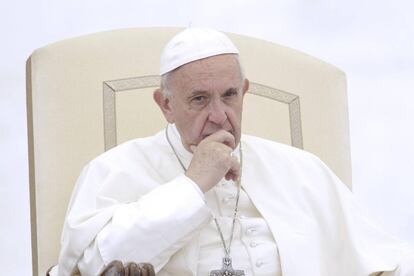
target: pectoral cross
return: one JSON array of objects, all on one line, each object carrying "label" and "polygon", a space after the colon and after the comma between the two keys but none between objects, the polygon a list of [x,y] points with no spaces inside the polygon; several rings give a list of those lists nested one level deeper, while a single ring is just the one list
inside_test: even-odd
[{"label": "pectoral cross", "polygon": [[232,267],[232,261],[230,257],[224,257],[223,260],[223,265],[222,269],[214,270],[213,270],[210,272],[210,276],[245,276],[245,274],[243,270],[234,270]]}]

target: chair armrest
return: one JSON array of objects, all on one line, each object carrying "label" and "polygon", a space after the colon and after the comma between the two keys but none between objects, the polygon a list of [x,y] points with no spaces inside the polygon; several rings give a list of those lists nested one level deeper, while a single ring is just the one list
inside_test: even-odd
[{"label": "chair armrest", "polygon": [[124,266],[122,262],[117,260],[115,260],[108,264],[104,270],[100,275],[101,276],[155,276],[155,272],[153,266],[149,263],[141,263],[137,264],[132,262],[129,263]]}]

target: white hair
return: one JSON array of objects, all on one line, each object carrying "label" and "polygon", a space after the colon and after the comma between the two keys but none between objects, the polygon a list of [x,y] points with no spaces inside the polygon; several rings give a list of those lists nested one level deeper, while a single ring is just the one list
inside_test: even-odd
[{"label": "white hair", "polygon": [[[171,87],[170,83],[171,73],[180,68],[180,66],[172,71],[166,73],[162,75],[161,76],[160,82],[160,86],[162,94],[165,98],[169,98],[172,94]],[[239,55],[235,55],[235,57],[239,66],[239,67],[241,82],[243,82],[245,78],[244,70],[242,65],[241,64]]]}]

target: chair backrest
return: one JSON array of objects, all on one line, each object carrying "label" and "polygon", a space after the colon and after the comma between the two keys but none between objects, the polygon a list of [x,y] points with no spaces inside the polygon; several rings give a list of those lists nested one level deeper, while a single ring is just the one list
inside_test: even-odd
[{"label": "chair backrest", "polygon": [[[171,28],[138,28],[99,33],[63,41],[36,50],[27,61],[27,97],[32,238],[33,275],[43,275],[50,266],[57,263],[60,235],[68,202],[74,185],[83,165],[104,151],[128,139],[151,135],[164,127],[166,122],[152,99],[152,92],[159,84],[159,57],[165,43],[181,29]],[[239,48],[246,75],[252,84],[246,97],[243,116],[243,129],[245,133],[252,134],[295,146],[314,153],[327,163],[347,185],[351,186],[351,172],[346,88],[346,79],[343,72],[328,64],[305,54],[273,43],[234,34],[228,34]]]}]

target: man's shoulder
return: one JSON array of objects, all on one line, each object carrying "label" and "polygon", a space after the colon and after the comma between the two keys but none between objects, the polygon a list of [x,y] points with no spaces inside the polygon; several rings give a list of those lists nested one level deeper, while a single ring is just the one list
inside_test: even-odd
[{"label": "man's shoulder", "polygon": [[302,149],[294,147],[290,145],[285,144],[271,140],[251,135],[243,134],[242,139],[244,148],[246,146],[255,152],[260,152],[260,154],[266,153],[266,155],[269,154],[275,155],[289,156],[293,158],[312,159],[317,157],[313,154]]},{"label": "man's shoulder", "polygon": [[162,131],[152,136],[137,138],[123,142],[120,144],[102,153],[93,159],[90,163],[109,163],[112,165],[115,163],[121,163],[125,162],[138,161],[144,159],[156,150],[161,151],[165,149],[165,143],[163,142],[164,136],[163,138]]},{"label": "man's shoulder", "polygon": [[[334,181],[339,183],[338,179],[331,170],[319,157],[312,153],[295,147],[258,137],[247,135],[243,135],[242,139],[243,143],[243,155],[253,164],[259,165],[262,167],[262,171],[266,171],[272,173],[277,171],[279,176],[283,175],[285,179],[289,179],[290,183],[299,183],[301,185],[307,184],[313,187],[317,186],[324,189],[331,186]],[[303,179],[312,179],[316,181],[303,181]],[[296,182],[292,180],[294,179],[298,180]]]},{"label": "man's shoulder", "polygon": [[302,170],[326,170],[327,166],[319,157],[312,153],[305,150],[271,140],[249,135],[243,135],[242,139],[243,143],[243,150],[254,162],[267,163],[279,166],[279,167],[287,169],[296,168]]}]

